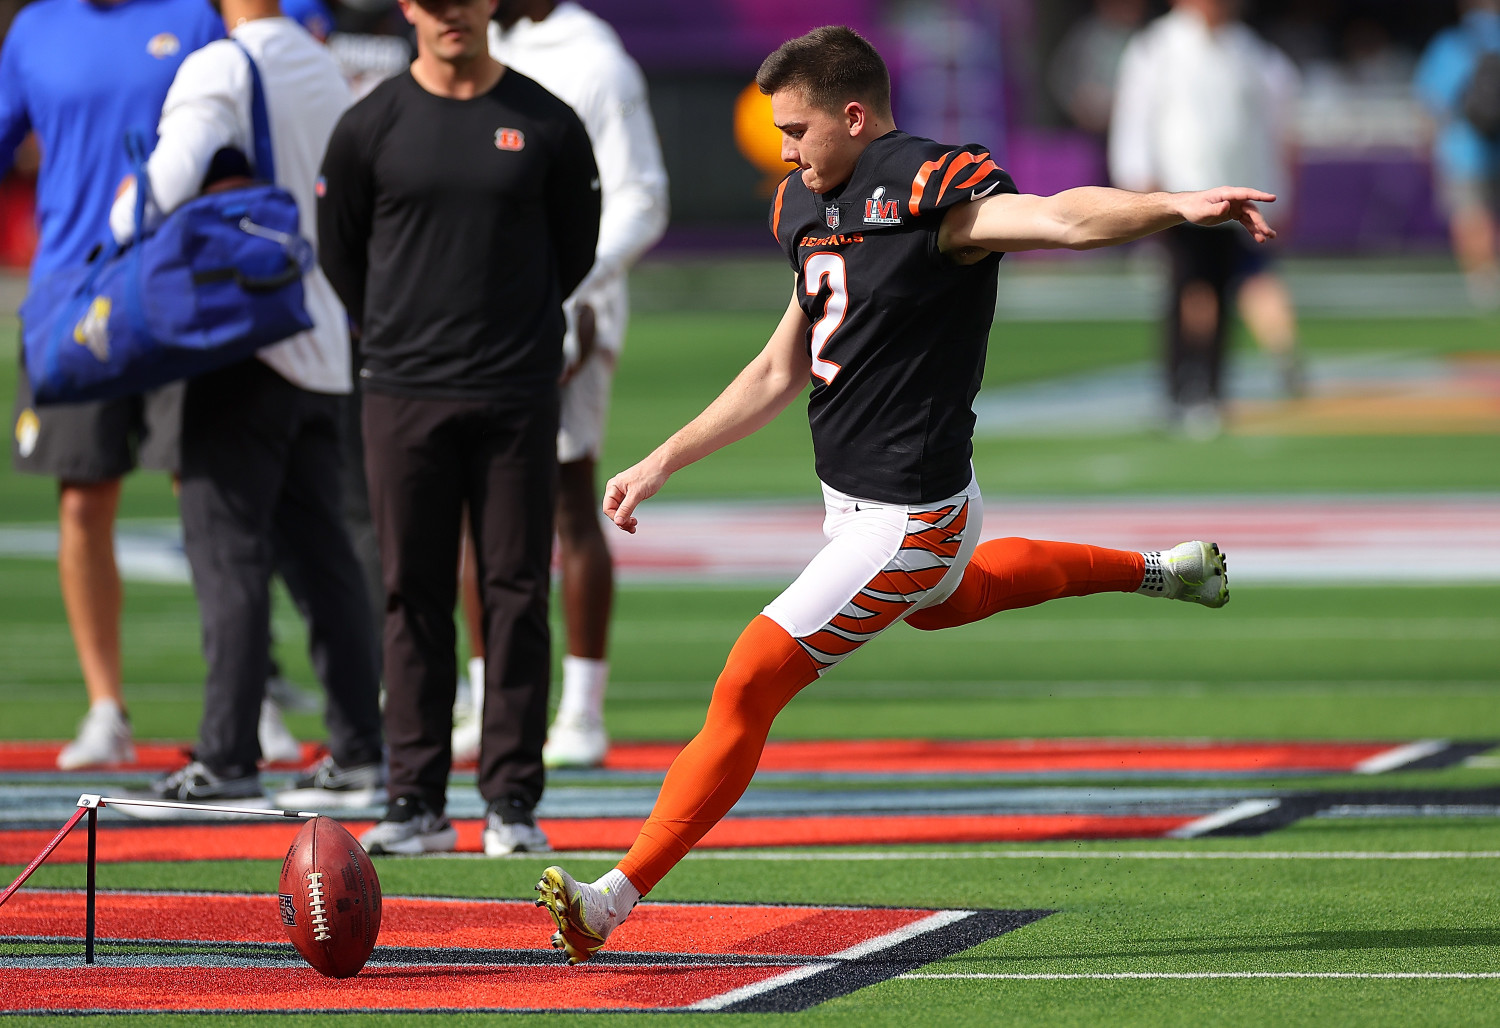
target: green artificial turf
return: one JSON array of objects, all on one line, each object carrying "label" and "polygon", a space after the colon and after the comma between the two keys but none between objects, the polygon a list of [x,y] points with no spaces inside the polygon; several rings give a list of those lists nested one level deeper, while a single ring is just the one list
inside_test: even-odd
[{"label": "green artificial turf", "polygon": [[[898,627],[803,692],[776,722],[778,738],[1134,736],[1233,739],[1500,739],[1500,586],[1290,588],[1248,583],[1223,612],[1114,595],[1063,601],[940,634]],[[958,853],[1044,850],[1086,857],[767,861],[689,856],[651,899],[1055,909],[1053,916],[922,970],[926,973],[1078,973],[1208,971],[1456,972],[1500,969],[1498,858],[1417,860],[1127,859],[1117,853],[1500,851],[1500,820],[1307,820],[1262,838],[941,847]],[[1500,1024],[1500,980],[905,980],[891,980],[795,1016],[755,1015],[750,1023],[909,1025],[1457,1025]],[[974,461],[988,496],[1493,493],[1500,488],[1500,439],[1494,436],[1224,438],[1201,444],[1143,432],[1104,438],[979,439]],[[731,642],[777,588],[626,587],[619,592],[612,653],[609,729],[617,739],[684,739],[700,726],[709,691]],[[761,346],[779,311],[760,314],[644,313],[634,319],[614,401],[605,473],[637,459],[701,409]],[[0,739],[63,739],[83,710],[82,692],[51,561],[0,558]],[[139,737],[187,741],[197,730],[203,673],[195,604],[187,586],[127,582],[124,622],[126,691]],[[1153,359],[1156,331],[1144,323],[1006,324],[997,327],[985,384],[991,388]],[[673,478],[665,497],[817,497],[805,420],[795,408],[771,427]],[[1496,319],[1315,319],[1302,327],[1311,354],[1447,354],[1500,349]],[[528,897],[543,859],[382,861],[379,869],[387,895]],[[265,1026],[661,1024],[656,1015],[368,1015],[164,1016],[104,1018],[108,1024]],[[274,892],[275,861],[101,865],[101,888]],[[1266,788],[1464,788],[1500,785],[1500,768],[1482,764],[1429,771],[1262,780]],[[54,521],[55,485],[0,463],[0,524]],[[165,476],[141,474],[127,480],[122,517],[173,518],[176,508]],[[301,623],[283,599],[276,610],[277,653],[293,679],[311,684]],[[81,866],[43,866],[33,884],[81,887]],[[0,395],[12,390],[14,330],[0,331]],[[850,783],[775,779],[757,788],[851,788]],[[0,956],[58,950],[58,944],[0,943]],[[746,1016],[689,1016],[690,1024],[744,1025]],[[609,860],[566,861],[571,871],[592,878]],[[288,717],[303,738],[319,736],[317,717]],[[973,785],[922,778],[889,788]],[[1101,789],[1150,781],[1077,782]],[[1172,780],[1175,788],[1225,783]]]}]

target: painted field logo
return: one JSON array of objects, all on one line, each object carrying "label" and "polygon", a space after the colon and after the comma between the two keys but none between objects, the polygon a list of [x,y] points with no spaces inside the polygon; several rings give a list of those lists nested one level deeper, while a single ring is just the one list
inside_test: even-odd
[{"label": "painted field logo", "polygon": [[505,151],[521,151],[525,145],[524,133],[517,129],[509,128],[500,128],[495,131],[494,141],[496,148]]},{"label": "painted field logo", "polygon": [[640,1012],[786,1013],[800,1011],[946,958],[1039,920],[1051,911],[644,903],[611,939],[611,949],[584,968],[570,968],[544,944],[551,925],[529,900],[452,900],[386,896],[388,921],[370,963],[350,983],[331,981],[296,959],[277,922],[275,897],[258,894],[171,894],[103,891],[98,897],[102,940],[110,948],[110,959],[85,969],[74,952],[57,952],[57,938],[77,935],[86,915],[82,891],[34,889],[17,893],[6,908],[5,942],[22,953],[19,964],[0,959],[6,978],[0,994],[0,1015],[274,1012],[527,1012],[531,1013]]},{"label": "painted field logo", "polygon": [[899,212],[899,201],[885,198],[885,188],[879,185],[865,203],[864,222],[868,224],[901,225],[901,218]]}]

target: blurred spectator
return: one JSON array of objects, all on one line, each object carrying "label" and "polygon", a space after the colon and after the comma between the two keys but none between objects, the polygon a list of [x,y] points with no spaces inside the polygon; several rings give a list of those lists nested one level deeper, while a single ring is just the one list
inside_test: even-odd
[{"label": "blurred spectator", "polygon": [[[1172,11],[1148,25],[1128,46],[1122,61],[1110,138],[1110,172],[1116,185],[1133,190],[1195,190],[1226,182],[1274,191],[1285,204],[1291,182],[1289,144],[1298,74],[1288,58],[1239,21],[1236,0],[1175,0]],[[1221,429],[1221,387],[1231,288],[1239,286],[1240,311],[1254,337],[1278,360],[1285,390],[1293,395],[1301,390],[1295,316],[1286,286],[1270,268],[1265,251],[1248,243],[1240,231],[1179,226],[1162,234],[1171,262],[1170,306],[1166,318],[1166,386],[1174,425],[1193,437],[1212,437]]]},{"label": "blurred spectator", "polygon": [[[267,804],[257,767],[266,747],[257,743],[256,712],[265,710],[271,577],[279,548],[307,622],[314,665],[328,696],[329,756],[308,770],[282,801],[299,809],[370,805],[379,796],[382,775],[375,632],[360,570],[341,517],[341,410],[352,381],[346,314],[323,272],[313,267],[303,282],[314,328],[259,351],[254,358],[190,379],[183,398],[181,504],[184,543],[201,617],[206,674],[203,716],[193,760],[152,787],[157,799]],[[231,189],[237,175],[267,177],[296,197],[303,234],[317,246],[315,178],[326,142],[351,99],[331,54],[285,17],[276,0],[219,0],[232,39],[212,43],[182,63],[161,110],[158,145],[145,166],[153,199],[168,214],[220,179]],[[116,202],[110,223],[122,243],[136,233],[134,180]],[[251,100],[258,71],[270,133],[265,154],[256,139]]]},{"label": "blurred spectator", "polygon": [[[607,681],[607,639],[613,595],[613,562],[600,527],[596,475],[614,371],[624,342],[628,312],[627,271],[661,237],[668,220],[668,185],[643,75],[608,23],[574,3],[545,0],[501,0],[490,26],[490,50],[495,59],[534,79],[574,108],[588,133],[600,174],[603,205],[594,267],[568,300],[568,331],[563,345],[566,359],[557,450],[560,473],[556,519],[566,640],[561,697],[543,754],[547,767],[598,766],[609,748],[602,715]],[[477,750],[478,731],[470,734]],[[474,694],[483,697],[482,682]]]},{"label": "blurred spectator", "polygon": [[1441,203],[1448,220],[1454,253],[1467,278],[1471,296],[1476,305],[1488,309],[1500,308],[1500,268],[1497,264],[1496,211],[1500,204],[1500,125],[1485,133],[1474,120],[1487,121],[1485,108],[1500,109],[1500,3],[1495,0],[1465,0],[1461,22],[1436,36],[1420,58],[1415,77],[1415,92],[1437,121],[1433,153]]},{"label": "blurred spectator", "polygon": [[[30,271],[32,284],[63,268],[81,264],[107,236],[111,190],[131,168],[122,142],[128,129],[153,124],[179,64],[190,52],[223,35],[222,23],[202,0],[118,0],[112,3],[42,0],[23,9],[11,25],[0,54],[0,176],[6,172],[20,142],[34,129],[42,155],[37,191],[38,246]],[[62,596],[90,703],[77,737],[62,750],[57,763],[65,769],[135,761],[135,753],[123,696],[120,629],[123,589],[115,558],[113,532],[123,476],[137,466],[176,471],[181,387],[170,386],[146,396],[93,403],[34,407],[23,368],[17,386],[12,454],[16,471],[57,478],[59,498],[58,567]]]},{"label": "blurred spectator", "polygon": [[1121,59],[1128,41],[1146,19],[1146,0],[1095,0],[1093,12],[1075,24],[1064,37],[1054,52],[1049,65],[1048,82],[1055,100],[1079,129],[1101,136],[1107,131],[1114,102],[1115,84]]}]

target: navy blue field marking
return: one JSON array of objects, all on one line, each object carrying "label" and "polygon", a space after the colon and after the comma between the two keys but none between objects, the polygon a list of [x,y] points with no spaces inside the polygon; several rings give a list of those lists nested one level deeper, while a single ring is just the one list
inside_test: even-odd
[{"label": "navy blue field marking", "polygon": [[1401,771],[1442,769],[1458,765],[1470,758],[1484,753],[1500,744],[1496,740],[1485,741],[1451,742],[1443,749],[1413,761],[1401,765],[1393,770]]},{"label": "navy blue field marking", "polygon": [[718,1009],[726,1013],[787,1013],[801,1011],[949,957],[1049,916],[1055,910],[976,910],[962,920],[923,933],[867,957],[847,959],[806,978]]},{"label": "navy blue field marking", "polygon": [[1342,817],[1347,818],[1500,816],[1500,788],[1488,787],[1472,789],[1419,790],[1367,790],[1269,794],[1265,798],[1279,801],[1275,808],[1204,833],[1199,838],[1216,837],[1255,836],[1285,828],[1303,819],[1315,817]]}]

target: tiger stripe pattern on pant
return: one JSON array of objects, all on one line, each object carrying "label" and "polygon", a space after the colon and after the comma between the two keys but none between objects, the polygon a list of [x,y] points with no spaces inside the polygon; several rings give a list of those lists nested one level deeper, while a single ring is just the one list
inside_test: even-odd
[{"label": "tiger stripe pattern on pant", "polygon": [[888,562],[825,626],[796,640],[817,664],[819,675],[911,612],[930,591],[937,587],[957,559],[967,521],[969,501],[965,498],[937,509],[909,512],[902,544]]}]

